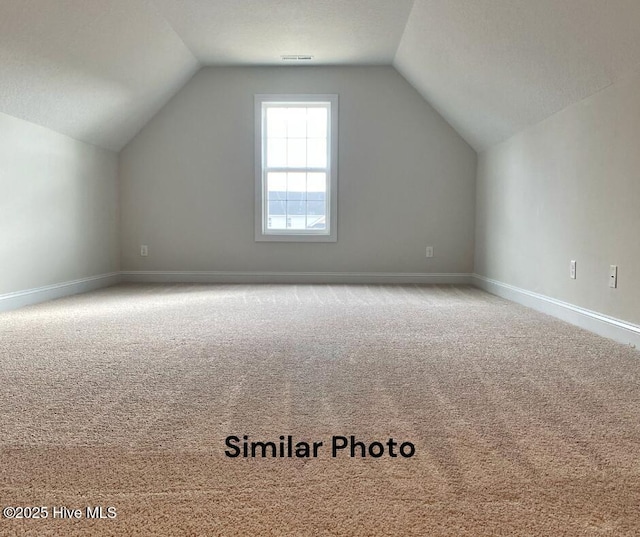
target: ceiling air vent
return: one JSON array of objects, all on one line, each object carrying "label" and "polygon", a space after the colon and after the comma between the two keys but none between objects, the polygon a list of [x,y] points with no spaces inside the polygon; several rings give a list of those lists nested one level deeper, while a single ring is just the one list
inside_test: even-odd
[{"label": "ceiling air vent", "polygon": [[313,57],[312,55],[282,55],[281,58],[284,61],[310,61],[314,58]]}]

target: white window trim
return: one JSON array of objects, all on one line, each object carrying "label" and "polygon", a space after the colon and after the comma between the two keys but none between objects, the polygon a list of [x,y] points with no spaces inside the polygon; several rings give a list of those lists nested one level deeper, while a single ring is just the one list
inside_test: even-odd
[{"label": "white window trim", "polygon": [[[337,242],[337,236],[338,148],[338,94],[256,94],[255,99],[255,241],[304,242]],[[328,135],[328,145],[329,149],[327,193],[328,199],[327,229],[321,232],[301,230],[286,230],[266,231],[266,209],[267,197],[265,193],[263,142],[263,106],[265,102],[273,103],[308,102],[329,102],[331,111]]]}]

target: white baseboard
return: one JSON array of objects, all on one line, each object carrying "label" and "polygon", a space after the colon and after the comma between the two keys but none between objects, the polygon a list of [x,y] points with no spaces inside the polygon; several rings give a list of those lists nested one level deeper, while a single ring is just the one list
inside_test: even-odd
[{"label": "white baseboard", "polygon": [[541,312],[555,317],[597,334],[640,349],[640,326],[608,316],[568,303],[475,274],[472,274],[472,283],[478,287],[490,293],[531,308]]},{"label": "white baseboard", "polygon": [[124,271],[106,274],[0,295],[0,311],[7,311],[34,304],[115,285],[122,282],[139,283],[271,283],[312,284],[316,283],[353,284],[448,284],[459,285],[472,284],[490,293],[523,305],[565,321],[600,335],[640,349],[640,326],[568,303],[475,274],[457,273],[361,273],[339,272],[230,272],[216,271],[204,272],[182,271]]},{"label": "white baseboard", "polygon": [[72,295],[86,292],[106,287],[120,283],[121,277],[119,272],[114,272],[46,286],[0,295],[0,311],[6,311],[20,308],[26,306]]},{"label": "white baseboard", "polygon": [[322,283],[371,284],[471,284],[471,274],[461,273],[361,273],[339,272],[232,272],[212,271],[208,272],[162,271],[122,271],[122,281],[134,283],[277,283],[308,284]]}]

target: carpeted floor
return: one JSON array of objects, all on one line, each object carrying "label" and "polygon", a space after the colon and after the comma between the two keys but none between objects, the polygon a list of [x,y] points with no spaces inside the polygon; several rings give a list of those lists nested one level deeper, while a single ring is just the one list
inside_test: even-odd
[{"label": "carpeted floor", "polygon": [[[137,535],[304,535],[537,536],[631,536],[640,534],[640,352],[466,286],[129,286],[115,287],[0,315],[0,507],[47,506],[48,520],[0,520],[0,535]],[[279,435],[310,443],[322,441],[317,458],[232,458],[225,456],[225,438],[233,435],[253,441],[279,441]],[[348,448],[331,457],[331,437],[352,435],[364,442],[410,442],[416,446],[414,457],[351,457]],[[116,518],[87,519],[86,506],[115,507]],[[81,510],[81,520],[63,518],[62,507]]]}]

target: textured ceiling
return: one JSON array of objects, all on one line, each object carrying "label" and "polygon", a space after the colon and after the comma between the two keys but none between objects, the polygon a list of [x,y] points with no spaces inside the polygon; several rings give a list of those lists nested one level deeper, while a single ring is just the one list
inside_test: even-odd
[{"label": "textured ceiling", "polygon": [[314,64],[329,63],[340,64],[391,63],[402,35],[413,0],[174,0],[0,0],[0,111],[47,127],[80,140],[113,150],[120,150],[190,77],[204,64],[262,64],[279,63],[281,54],[314,54]]},{"label": "textured ceiling", "polygon": [[114,150],[120,149],[197,70],[198,62],[154,6],[146,0],[0,0],[0,111],[47,127],[80,140]]},{"label": "textured ceiling", "polygon": [[278,65],[282,54],[312,54],[315,64],[393,64],[477,151],[484,149],[594,93],[640,65],[640,0],[335,0],[0,0],[0,112],[40,124],[72,137],[109,149],[120,150],[202,65]]},{"label": "textured ceiling", "polygon": [[394,62],[395,66],[476,150],[483,150],[566,107],[608,86],[619,77],[640,66],[640,0],[416,0]]}]

